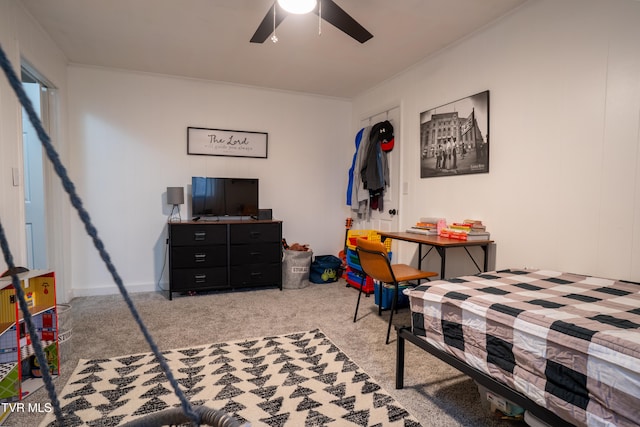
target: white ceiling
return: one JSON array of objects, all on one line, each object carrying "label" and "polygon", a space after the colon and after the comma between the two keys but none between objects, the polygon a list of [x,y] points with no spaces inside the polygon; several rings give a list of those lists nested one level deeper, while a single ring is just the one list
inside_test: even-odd
[{"label": "white ceiling", "polygon": [[268,39],[263,45],[248,42],[275,0],[19,0],[62,50],[71,63],[157,73],[348,98],[380,83],[443,48],[490,24],[528,0],[336,0],[334,1],[375,36],[362,45],[323,20],[319,37],[318,15],[289,15],[275,31],[279,40],[275,45]]}]

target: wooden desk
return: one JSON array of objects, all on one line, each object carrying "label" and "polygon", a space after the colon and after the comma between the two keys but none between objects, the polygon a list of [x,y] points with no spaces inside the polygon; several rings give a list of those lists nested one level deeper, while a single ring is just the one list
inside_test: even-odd
[{"label": "wooden desk", "polygon": [[[418,243],[418,268],[421,268],[422,260],[435,248],[441,259],[440,279],[445,278],[446,260],[446,253],[448,248],[463,247],[480,273],[488,270],[488,246],[495,241],[491,240],[478,240],[466,241],[441,237],[433,235],[424,235],[415,233],[403,232],[390,232],[376,231],[381,235],[382,239],[390,238],[402,241]],[[482,270],[467,248],[475,246],[482,247],[484,254],[484,261]],[[423,246],[430,246],[430,249],[422,256]]]}]

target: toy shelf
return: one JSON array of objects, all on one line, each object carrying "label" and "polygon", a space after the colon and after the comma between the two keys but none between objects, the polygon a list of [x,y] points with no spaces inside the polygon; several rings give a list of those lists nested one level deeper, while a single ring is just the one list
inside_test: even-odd
[{"label": "toy shelf", "polygon": [[4,334],[9,329],[16,324],[14,323],[16,322],[0,322],[0,336]]},{"label": "toy shelf", "polygon": [[6,376],[10,374],[13,369],[17,366],[17,363],[13,362],[14,363],[0,363],[0,383],[4,380]]},{"label": "toy shelf", "polygon": [[[30,312],[32,316],[33,317],[37,316],[47,311],[53,310],[52,309],[52,307],[47,305],[40,305],[36,306],[30,307]],[[23,314],[20,310],[19,315],[19,319],[18,319],[21,323],[23,320]]]},{"label": "toy shelf", "polygon": [[[17,295],[11,277],[1,277],[0,282],[0,403],[19,401],[43,385],[38,373],[38,368],[34,355],[34,351],[22,312],[17,301]],[[60,374],[58,338],[58,322],[55,286],[55,272],[47,270],[34,270],[17,274],[37,334],[46,356],[50,373],[55,376]]]}]

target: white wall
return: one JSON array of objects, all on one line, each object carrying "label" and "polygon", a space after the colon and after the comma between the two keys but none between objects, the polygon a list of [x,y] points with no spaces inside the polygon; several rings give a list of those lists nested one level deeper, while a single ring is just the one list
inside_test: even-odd
[{"label": "white wall", "polygon": [[[20,76],[21,61],[27,61],[37,72],[57,89],[54,98],[56,115],[52,119],[52,131],[50,135],[52,142],[58,151],[63,162],[67,162],[66,125],[66,69],[67,61],[62,53],[16,0],[2,0],[0,4],[0,44],[11,62],[17,75]],[[3,72],[0,72],[0,219],[7,236],[15,265],[26,266],[26,248],[24,218],[24,201],[21,108],[21,106]],[[63,204],[54,204],[49,211],[49,263],[56,271],[58,300],[64,302],[70,298],[66,272],[70,269],[70,259],[66,254],[67,237],[69,232],[68,206]],[[47,197],[51,200],[59,200],[65,197],[62,187],[54,177],[51,167],[47,165],[45,172]],[[18,186],[14,185],[12,174],[13,168],[17,169],[20,177]],[[7,269],[4,255],[0,260],[0,273]]]},{"label": "white wall", "polygon": [[[412,225],[420,216],[443,215],[453,221],[470,217],[483,218],[497,243],[496,267],[533,266],[640,280],[640,232],[640,51],[640,2],[629,0],[535,0],[501,21],[443,51],[351,101],[167,77],[71,66],[67,72],[66,59],[15,0],[0,2],[0,42],[14,64],[24,57],[58,87],[59,115],[53,137],[116,265],[131,290],[153,290],[162,268],[168,211],[163,199],[166,186],[188,186],[192,175],[254,175],[261,179],[261,203],[284,221],[284,236],[291,242],[309,243],[318,255],[341,250],[345,215],[344,190],[359,120],[395,105],[401,105],[402,180],[410,191],[400,200],[401,229]],[[447,178],[419,179],[419,113],[429,109],[487,89],[491,91],[491,173]],[[48,171],[54,227],[52,265],[61,284],[78,295],[117,292],[59,186]],[[12,186],[10,168],[22,168],[20,108],[4,78],[0,78],[0,216],[19,264],[24,264],[23,188]],[[186,154],[186,126],[200,126],[269,132],[269,159],[247,159],[192,156]],[[395,252],[405,261],[415,257],[414,248],[407,244]]]},{"label": "white wall", "polygon": [[[410,226],[422,216],[444,216],[450,221],[459,221],[468,217],[483,219],[496,242],[496,267],[539,267],[640,281],[640,173],[640,2],[629,0],[541,0],[531,2],[504,19],[413,67],[395,78],[357,97],[354,101],[354,124],[376,106],[400,99],[402,110],[403,157],[402,180],[408,184],[409,193],[401,199],[401,229]],[[419,113],[485,90],[490,90],[490,174],[420,179],[419,160]],[[415,247],[403,243],[399,258],[406,260],[414,257]],[[447,273],[468,273],[468,267],[458,269]]]},{"label": "white wall", "polygon": [[[166,223],[171,207],[165,204],[166,186],[185,186],[186,202],[181,211],[182,218],[189,218],[188,191],[192,176],[255,177],[260,180],[260,208],[271,208],[275,218],[283,220],[283,235],[290,242],[308,243],[316,255],[338,253],[343,244],[345,211],[342,204],[351,149],[351,102],[345,100],[162,76],[71,65],[69,69],[69,131],[73,146],[70,172],[105,245],[129,290],[153,290],[157,281],[166,282],[166,273],[160,278],[165,257]],[[186,151],[187,126],[268,132],[268,159],[188,155]],[[118,292],[78,220],[74,218],[72,225],[73,290],[75,296]]]}]

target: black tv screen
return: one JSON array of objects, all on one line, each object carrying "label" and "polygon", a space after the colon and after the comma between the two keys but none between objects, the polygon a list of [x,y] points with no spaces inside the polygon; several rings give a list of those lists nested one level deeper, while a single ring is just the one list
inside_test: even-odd
[{"label": "black tv screen", "polygon": [[192,216],[258,216],[258,187],[258,179],[235,178],[192,177]]}]

